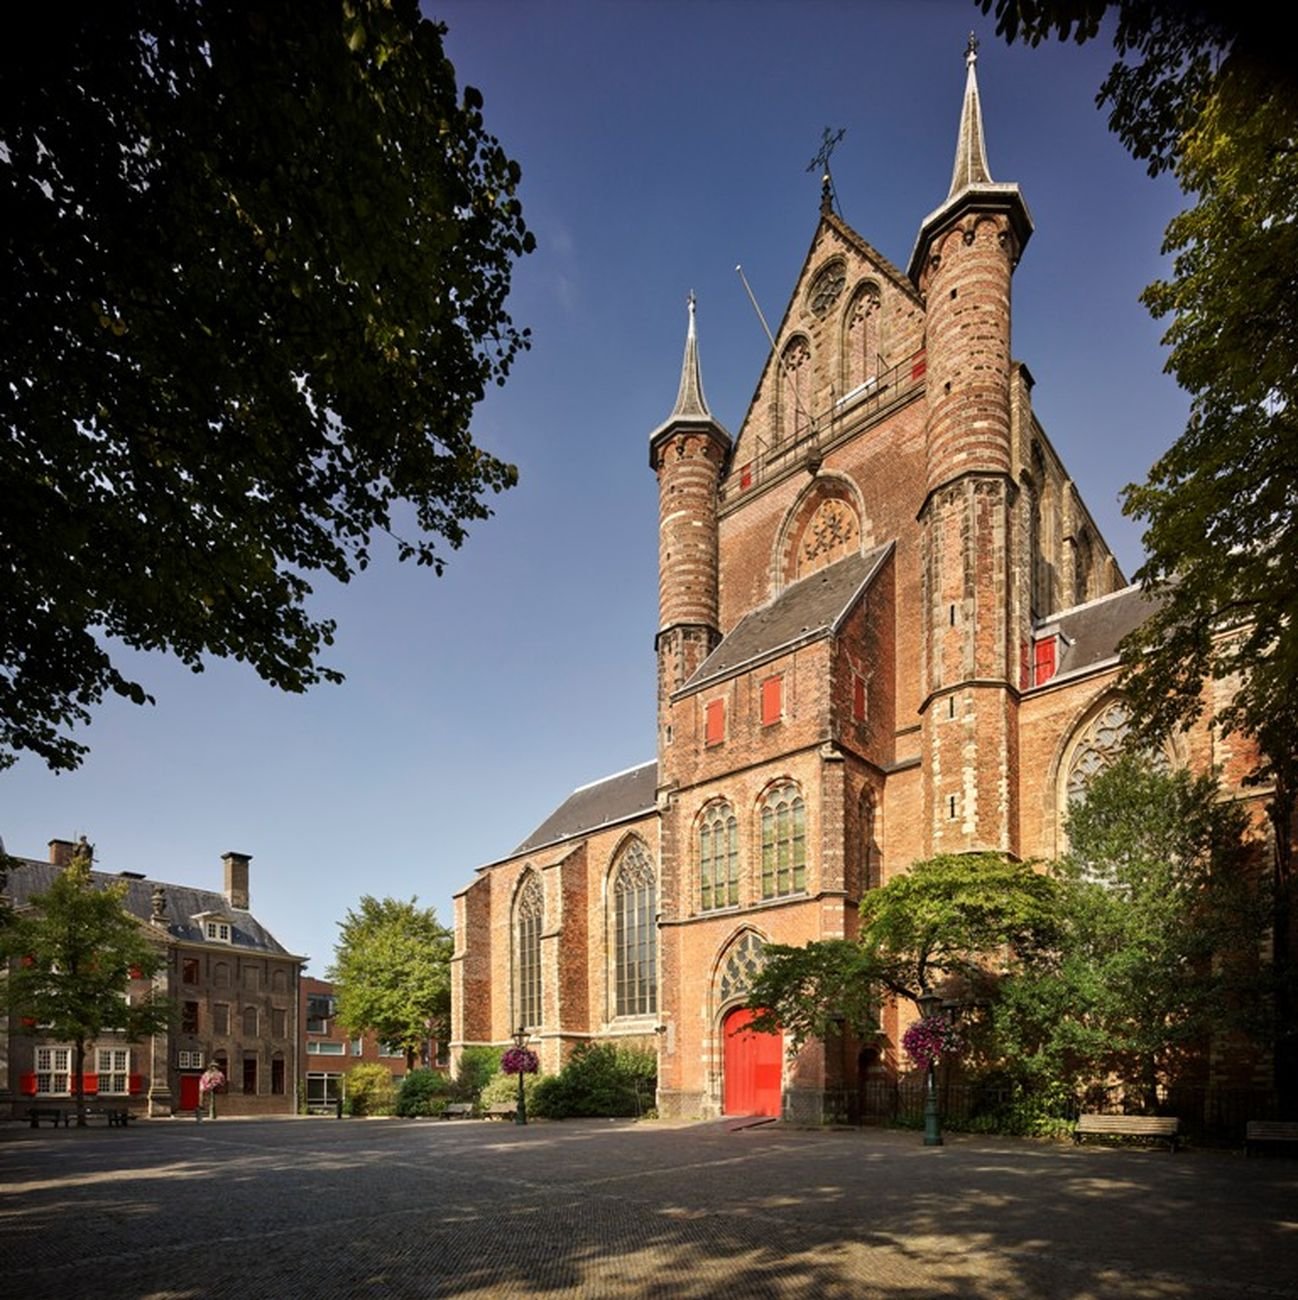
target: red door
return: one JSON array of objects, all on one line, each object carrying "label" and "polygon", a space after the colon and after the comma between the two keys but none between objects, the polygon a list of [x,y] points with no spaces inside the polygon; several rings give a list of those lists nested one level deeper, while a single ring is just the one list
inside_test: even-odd
[{"label": "red door", "polygon": [[196,1110],[199,1105],[199,1074],[181,1074],[180,1079],[180,1091],[179,1110]]},{"label": "red door", "polygon": [[747,1027],[755,1014],[745,1007],[728,1013],[724,1022],[724,1114],[779,1116],[781,1103],[783,1035],[753,1032]]}]

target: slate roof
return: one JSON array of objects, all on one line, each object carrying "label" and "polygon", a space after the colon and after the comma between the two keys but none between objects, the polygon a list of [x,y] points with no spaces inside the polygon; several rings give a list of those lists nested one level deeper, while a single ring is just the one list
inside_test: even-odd
[{"label": "slate roof", "polygon": [[[248,911],[230,907],[223,893],[144,878],[136,879],[92,870],[91,879],[97,885],[117,884],[126,886],[123,902],[127,911],[147,922],[152,914],[152,891],[159,885],[166,891],[167,935],[177,941],[206,942],[201,927],[190,918],[201,913],[219,913],[231,920],[231,945],[233,949],[279,955],[291,955]],[[47,891],[62,868],[42,861],[11,856],[6,893],[16,905],[23,905],[34,895]]]},{"label": "slate roof", "polygon": [[1047,625],[1057,625],[1066,639],[1063,652],[1058,661],[1056,677],[1084,670],[1117,656],[1119,641],[1152,615],[1155,606],[1142,592],[1139,586],[1131,586],[1114,593],[1063,611],[1051,617]]},{"label": "slate roof", "polygon": [[687,692],[775,653],[822,638],[830,634],[873,579],[892,549],[891,541],[865,553],[847,557],[785,588],[774,600],[744,617],[725,637],[681,689]]},{"label": "slate roof", "polygon": [[597,830],[605,826],[653,811],[656,807],[657,761],[652,761],[578,788],[515,849],[511,857]]}]

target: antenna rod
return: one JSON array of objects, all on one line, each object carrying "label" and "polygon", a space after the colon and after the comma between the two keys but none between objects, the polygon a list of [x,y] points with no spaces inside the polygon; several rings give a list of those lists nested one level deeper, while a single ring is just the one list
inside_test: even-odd
[{"label": "antenna rod", "polygon": [[760,308],[743,271],[742,265],[737,264],[735,269],[739,276],[770,345],[773,353],[775,349],[775,342],[766,320]]}]

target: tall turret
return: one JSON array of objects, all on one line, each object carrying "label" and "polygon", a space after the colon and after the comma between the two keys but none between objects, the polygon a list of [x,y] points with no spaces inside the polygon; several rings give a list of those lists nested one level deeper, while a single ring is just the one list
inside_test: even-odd
[{"label": "tall turret", "polygon": [[659,668],[660,745],[667,720],[668,696],[691,675],[719,640],[718,483],[733,440],[711,414],[704,396],[700,372],[695,317],[695,299],[689,295],[689,321],[677,399],[670,416],[650,435],[650,462],[659,482],[659,628],[656,639]]},{"label": "tall turret", "polygon": [[1017,692],[1021,632],[1015,625],[1013,578],[1015,484],[1011,465],[1011,276],[1033,227],[1018,185],[993,182],[987,164],[976,71],[976,42],[971,35],[966,57],[966,85],[950,191],[945,201],[922,222],[908,271],[926,302],[926,495],[920,514],[924,548],[923,592],[926,623],[925,692],[922,710],[926,749],[928,848],[933,852],[1018,849]]}]

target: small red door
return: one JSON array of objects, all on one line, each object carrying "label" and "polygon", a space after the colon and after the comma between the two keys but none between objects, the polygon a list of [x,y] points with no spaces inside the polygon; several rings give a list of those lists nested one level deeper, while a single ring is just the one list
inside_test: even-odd
[{"label": "small red door", "polygon": [[200,1076],[196,1074],[181,1074],[180,1079],[180,1091],[179,1110],[196,1110],[199,1105],[199,1082]]},{"label": "small red door", "polygon": [[724,1042],[724,1089],[723,1112],[729,1114],[779,1116],[781,1107],[783,1034],[758,1033],[747,1028],[755,1013],[745,1008],[738,1008],[726,1016],[723,1026]]}]

